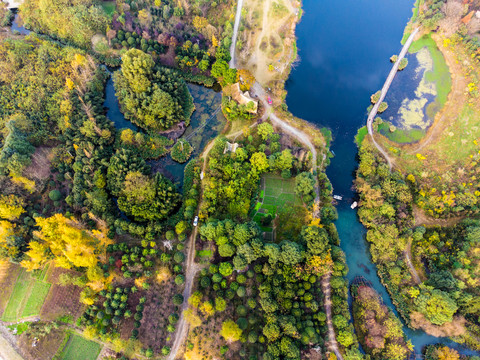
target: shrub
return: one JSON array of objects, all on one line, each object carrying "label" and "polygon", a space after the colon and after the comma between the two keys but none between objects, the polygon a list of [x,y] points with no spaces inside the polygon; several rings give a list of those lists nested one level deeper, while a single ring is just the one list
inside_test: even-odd
[{"label": "shrub", "polygon": [[60,191],[55,189],[55,190],[50,191],[49,195],[48,195],[51,200],[55,202],[55,201],[59,201],[62,197],[62,195]]},{"label": "shrub", "polygon": [[181,284],[182,286],[185,282],[185,278],[184,276],[180,274],[181,275],[177,275],[175,279],[175,283],[180,286]]},{"label": "shrub", "polygon": [[184,299],[182,294],[178,294],[174,295],[174,296],[172,300],[173,304],[179,306],[183,303]]}]

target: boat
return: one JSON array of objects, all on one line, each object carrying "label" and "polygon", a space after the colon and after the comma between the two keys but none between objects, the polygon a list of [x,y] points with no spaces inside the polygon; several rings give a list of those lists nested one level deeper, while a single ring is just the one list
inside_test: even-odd
[{"label": "boat", "polygon": [[333,198],[336,200],[343,200],[343,197],[339,195],[333,195]]},{"label": "boat", "polygon": [[356,201],[351,204],[351,209],[355,209],[358,205],[358,204]]}]

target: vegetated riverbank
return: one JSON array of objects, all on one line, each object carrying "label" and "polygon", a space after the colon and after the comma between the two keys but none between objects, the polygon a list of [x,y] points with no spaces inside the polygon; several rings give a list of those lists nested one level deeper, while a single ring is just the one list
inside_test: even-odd
[{"label": "vegetated riverbank", "polygon": [[[367,139],[360,145],[360,163],[356,183],[361,198],[359,214],[361,220],[368,229],[367,238],[371,243],[372,258],[377,264],[380,275],[396,304],[399,312],[409,326],[423,330],[435,336],[448,337],[478,352],[462,349],[463,354],[478,355],[480,329],[475,315],[478,293],[463,279],[470,273],[461,259],[474,247],[466,241],[479,224],[473,220],[478,214],[477,201],[474,194],[479,186],[471,170],[458,173],[459,166],[471,169],[478,159],[477,134],[471,134],[472,118],[463,109],[465,103],[470,104],[471,114],[475,111],[476,91],[466,91],[470,88],[475,89],[478,79],[470,69],[476,69],[479,64],[469,59],[462,42],[458,42],[458,34],[448,37],[440,26],[432,37],[428,31],[415,45],[414,51],[425,46],[431,50],[435,65],[433,71],[426,74],[432,79],[436,79],[439,103],[443,106],[425,138],[416,144],[402,146],[385,140],[380,140],[395,159],[397,170],[394,174],[389,175],[382,170],[383,162],[373,150]],[[428,221],[435,226],[420,226],[412,209],[414,203],[432,217]],[[471,137],[471,144],[466,140],[454,142],[455,133]],[[414,264],[423,276],[421,282],[408,260],[413,256]],[[467,187],[461,185],[467,177],[473,176]],[[449,224],[441,218],[456,219],[456,224]],[[450,74],[454,80],[452,92]],[[465,203],[466,198],[472,199],[472,203]],[[445,281],[443,285],[438,282],[441,277]],[[434,217],[440,218],[435,224]],[[457,349],[459,345],[449,345]],[[466,86],[470,80],[472,85]]]},{"label": "vegetated riverbank", "polygon": [[[389,295],[377,275],[377,267],[371,262],[369,249],[364,239],[365,230],[347,202],[355,200],[355,194],[351,191],[352,173],[357,167],[355,156],[357,149],[352,141],[364,119],[366,105],[371,94],[380,88],[390,67],[387,59],[393,54],[398,52],[398,41],[401,37],[410,12],[409,4],[394,2],[373,2],[367,5],[348,2],[349,8],[355,15],[350,16],[348,12],[343,12],[342,18],[331,19],[323,14],[341,13],[344,3],[318,3],[305,1],[305,13],[301,23],[297,26],[298,46],[303,61],[293,70],[287,85],[287,100],[290,110],[297,115],[310,121],[327,125],[332,129],[333,137],[332,149],[336,155],[327,170],[327,174],[332,181],[335,193],[342,195],[346,200],[338,205],[339,218],[336,223],[341,240],[341,246],[348,255],[346,259],[349,268],[348,279],[353,280],[357,274],[367,277],[391,309],[395,311]],[[414,331],[405,328],[408,337],[415,346],[415,353],[420,354],[425,345],[439,342],[453,344],[449,341],[430,336],[421,331]],[[348,41],[347,31],[355,31],[359,32],[354,41]],[[378,34],[380,28],[382,36],[379,42],[371,41],[372,33]],[[355,62],[350,61],[352,53],[356,54]],[[382,17],[376,16],[381,11]],[[343,95],[348,92],[348,98]],[[342,109],[340,116],[338,109]]]}]

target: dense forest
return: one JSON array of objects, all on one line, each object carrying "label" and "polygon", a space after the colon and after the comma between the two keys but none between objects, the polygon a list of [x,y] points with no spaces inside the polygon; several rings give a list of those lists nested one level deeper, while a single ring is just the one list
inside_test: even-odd
[{"label": "dense forest", "polygon": [[147,131],[152,132],[167,129],[182,120],[187,127],[194,109],[193,100],[183,79],[178,79],[175,72],[160,66],[156,66],[151,56],[137,49],[132,49],[123,54],[121,69],[114,73],[116,93],[126,118]]}]

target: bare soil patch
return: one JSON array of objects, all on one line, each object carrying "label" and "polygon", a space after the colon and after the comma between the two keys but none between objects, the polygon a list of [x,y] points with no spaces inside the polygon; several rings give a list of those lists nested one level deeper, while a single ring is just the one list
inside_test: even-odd
[{"label": "bare soil patch", "polygon": [[53,358],[62,342],[65,336],[65,332],[60,329],[54,329],[47,335],[40,338],[37,343],[36,346],[32,346],[34,340],[34,336],[25,333],[20,336],[18,341],[19,345],[23,351],[23,353],[25,360],[49,360]]},{"label": "bare soil patch", "polygon": [[175,305],[171,302],[174,295],[181,292],[175,283],[173,276],[169,280],[161,284],[154,284],[150,289],[148,293],[143,314],[142,324],[139,330],[139,337],[146,348],[152,348],[155,353],[159,353],[161,349],[167,342],[168,337],[173,338],[173,334],[168,333],[166,329],[168,324],[168,316],[175,312]]},{"label": "bare soil patch", "polygon": [[37,148],[32,156],[32,163],[23,171],[29,178],[34,179],[41,181],[46,179],[50,176],[51,172],[51,163],[53,156],[51,147],[42,146]]},{"label": "bare soil patch", "polygon": [[60,275],[64,273],[68,273],[77,274],[73,271],[52,266],[47,275],[47,281],[52,283],[52,285],[40,313],[43,320],[55,320],[62,316],[69,315],[74,319],[77,319],[82,313],[85,306],[79,301],[81,289],[80,287],[73,285],[62,286],[58,284]]},{"label": "bare soil patch", "polygon": [[292,47],[295,40],[295,26],[298,19],[298,13],[300,5],[297,1],[283,0],[246,0],[244,6],[246,16],[242,18],[242,23],[245,27],[245,32],[238,34],[243,47],[238,56],[239,68],[245,68],[251,71],[259,83],[265,86],[273,80],[282,80],[286,78],[289,72],[289,66],[294,55]]}]

